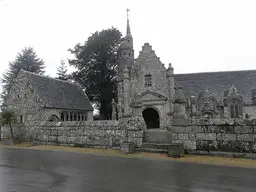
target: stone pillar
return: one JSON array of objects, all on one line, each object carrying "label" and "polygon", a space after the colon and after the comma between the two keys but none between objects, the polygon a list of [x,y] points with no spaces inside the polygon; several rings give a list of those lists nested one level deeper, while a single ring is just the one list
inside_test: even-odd
[{"label": "stone pillar", "polygon": [[192,123],[195,123],[197,114],[196,101],[196,97],[195,96],[191,96],[190,98],[191,108],[191,115],[190,113],[191,117]]},{"label": "stone pillar", "polygon": [[111,119],[114,120],[116,120],[116,104],[114,99],[112,99],[112,115]]},{"label": "stone pillar", "polygon": [[76,113],[73,113],[73,121],[76,121]]},{"label": "stone pillar", "polygon": [[77,121],[81,121],[81,116],[79,112],[77,114]]},{"label": "stone pillar", "polygon": [[88,111],[87,114],[87,121],[93,121],[93,111]]},{"label": "stone pillar", "polygon": [[174,72],[173,73],[174,69],[171,64],[170,62],[169,65],[169,66],[167,70],[168,85],[169,99],[170,103],[170,107],[169,112],[171,117],[172,116],[174,111],[173,103],[174,93],[174,74],[173,76]]},{"label": "stone pillar", "polygon": [[124,94],[124,116],[129,116],[130,112],[129,105],[129,88],[130,84],[129,79],[129,71],[127,67],[124,70],[123,78]]},{"label": "stone pillar", "polygon": [[62,112],[63,116],[63,121],[66,121],[66,112]]},{"label": "stone pillar", "polygon": [[183,92],[181,86],[177,87],[175,87],[174,102],[174,114],[173,118],[172,125],[188,125],[189,122],[188,119],[186,111],[186,103],[187,101]]}]

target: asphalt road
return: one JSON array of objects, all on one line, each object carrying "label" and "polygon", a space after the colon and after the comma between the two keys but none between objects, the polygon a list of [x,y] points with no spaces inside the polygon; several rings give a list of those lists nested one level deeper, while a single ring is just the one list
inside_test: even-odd
[{"label": "asphalt road", "polygon": [[134,159],[114,157],[63,152],[10,149],[0,149],[0,192],[95,192],[184,192],[211,192],[215,191],[226,192],[256,192],[256,169],[240,168],[208,165],[158,160],[138,159]]}]

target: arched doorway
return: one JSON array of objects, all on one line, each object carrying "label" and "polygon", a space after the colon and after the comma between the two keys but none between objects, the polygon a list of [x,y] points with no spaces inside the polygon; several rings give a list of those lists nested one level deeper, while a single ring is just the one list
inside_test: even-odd
[{"label": "arched doorway", "polygon": [[158,112],[155,109],[151,108],[145,108],[147,109],[143,110],[143,112],[142,112],[144,120],[147,126],[147,129],[158,128],[160,127],[159,116]]}]

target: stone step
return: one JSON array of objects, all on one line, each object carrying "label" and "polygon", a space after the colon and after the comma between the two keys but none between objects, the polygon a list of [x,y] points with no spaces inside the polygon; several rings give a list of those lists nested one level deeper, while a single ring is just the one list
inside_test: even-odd
[{"label": "stone step", "polygon": [[171,132],[167,130],[155,129],[147,129],[149,130],[145,130],[144,135],[144,142],[149,143],[170,143],[172,140],[172,134]]},{"label": "stone step", "polygon": [[137,152],[143,152],[158,153],[163,153],[167,154],[167,149],[160,149],[146,148],[138,148],[134,150]]},{"label": "stone step", "polygon": [[143,142],[142,147],[143,148],[158,149],[163,149],[167,150],[167,148],[168,144],[171,144],[169,143],[147,143]]}]

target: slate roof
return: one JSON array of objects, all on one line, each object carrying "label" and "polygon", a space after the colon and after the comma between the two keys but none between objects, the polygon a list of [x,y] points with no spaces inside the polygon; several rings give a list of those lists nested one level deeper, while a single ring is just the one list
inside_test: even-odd
[{"label": "slate roof", "polygon": [[199,92],[205,90],[203,89],[208,88],[210,93],[219,101],[224,98],[224,91],[230,89],[232,85],[236,85],[235,86],[241,94],[246,105],[247,104],[252,104],[252,95],[251,90],[256,88],[256,70],[246,70],[242,71],[235,71],[213,72],[200,73],[180,74],[174,74],[175,85],[181,85],[184,93],[186,97],[193,96],[191,95],[198,97]]},{"label": "slate roof", "polygon": [[32,73],[22,70],[19,72],[22,73],[27,78],[31,85],[35,90],[46,107],[53,108],[65,109],[78,110],[84,110],[89,111],[93,110],[93,108],[88,98],[80,86],[77,84],[69,82],[46,77]]}]

